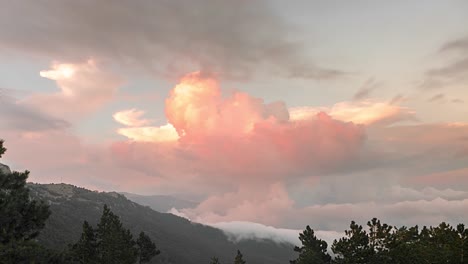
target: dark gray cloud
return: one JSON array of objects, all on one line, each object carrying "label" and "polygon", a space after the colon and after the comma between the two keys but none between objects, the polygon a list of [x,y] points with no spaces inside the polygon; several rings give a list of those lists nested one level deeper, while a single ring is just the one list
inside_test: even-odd
[{"label": "dark gray cloud", "polygon": [[190,0],[172,1],[163,0],[111,1],[107,0],[99,1],[50,0],[18,1],[0,0],[0,47],[24,50],[50,56],[56,59],[71,60],[82,60],[91,56],[114,61],[134,67],[143,67],[154,73],[176,75],[184,73],[189,70],[201,70],[218,73],[226,77],[241,78],[249,76],[253,71],[260,69],[290,77],[313,78],[330,78],[342,75],[341,71],[317,67],[308,58],[302,45],[290,39],[294,29],[288,26],[275,12],[268,1],[260,0],[251,1],[209,0],[194,1]]},{"label": "dark gray cloud", "polygon": [[48,116],[42,113],[37,109],[17,103],[15,99],[7,95],[0,88],[0,129],[7,130],[35,132],[39,131],[52,130],[64,129],[70,126],[68,122]]}]

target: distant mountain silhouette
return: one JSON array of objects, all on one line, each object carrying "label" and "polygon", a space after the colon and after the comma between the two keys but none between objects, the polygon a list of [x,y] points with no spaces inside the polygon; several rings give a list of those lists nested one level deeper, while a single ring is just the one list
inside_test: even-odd
[{"label": "distant mountain silhouette", "polygon": [[126,198],[141,205],[148,206],[152,209],[159,212],[167,212],[173,208],[177,209],[190,208],[194,208],[199,204],[196,202],[190,201],[171,196],[165,195],[149,195],[149,196],[130,193],[125,192],[121,192]]},{"label": "distant mountain silhouette", "polygon": [[156,244],[162,253],[153,259],[153,263],[192,264],[210,263],[210,257],[217,256],[222,263],[232,263],[238,248],[242,251],[245,260],[250,264],[273,264],[288,263],[289,259],[294,259],[293,244],[278,244],[272,241],[266,240],[259,241],[251,240],[235,243],[230,241],[221,230],[192,222],[186,219],[170,214],[157,212],[146,206],[140,205],[127,199],[124,195],[114,192],[96,192],[66,184],[29,184],[33,198],[39,198],[49,202],[52,213],[39,237],[39,242],[48,247],[56,249],[63,249],[69,244],[77,241],[82,231],[82,224],[84,220],[95,226],[102,213],[103,204],[107,204],[115,214],[119,216],[125,227],[130,229],[135,235],[141,231],[147,233]]}]

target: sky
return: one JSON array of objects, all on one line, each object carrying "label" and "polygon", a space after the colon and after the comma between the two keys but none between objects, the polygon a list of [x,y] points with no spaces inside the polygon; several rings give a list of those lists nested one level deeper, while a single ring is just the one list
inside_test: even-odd
[{"label": "sky", "polygon": [[455,224],[468,218],[468,4],[466,0],[429,1],[285,1],[275,0],[229,1],[225,0],[137,1],[12,1],[0,0],[0,38],[0,138],[4,138],[8,151],[2,161],[17,170],[31,170],[30,181],[41,183],[68,183],[96,190],[170,195],[199,202],[197,207],[171,211],[194,221],[217,226],[237,234],[242,231],[287,237],[308,225],[328,237],[339,234],[354,220],[363,224],[374,216],[391,225],[435,225],[443,221]]}]

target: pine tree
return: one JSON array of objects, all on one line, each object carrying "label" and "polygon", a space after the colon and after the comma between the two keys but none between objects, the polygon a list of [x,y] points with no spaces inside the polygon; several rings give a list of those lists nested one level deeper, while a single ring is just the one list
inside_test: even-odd
[{"label": "pine tree", "polygon": [[72,254],[74,259],[80,263],[85,264],[90,264],[99,263],[97,248],[97,243],[95,230],[89,224],[87,221],[84,221],[83,226],[83,232],[81,235],[80,239],[76,244],[72,245],[70,250]]},{"label": "pine tree", "polygon": [[289,262],[292,264],[321,264],[330,263],[331,257],[327,252],[327,248],[328,246],[326,242],[316,237],[313,230],[308,225],[302,234],[298,235],[302,245],[301,247],[296,246],[293,250],[299,253],[299,257],[295,260]]},{"label": "pine tree", "polygon": [[100,263],[105,264],[115,264],[119,263],[124,264],[132,264],[137,261],[138,253],[135,242],[132,235],[129,230],[123,228],[118,216],[117,216],[111,212],[107,205],[105,205],[101,218],[96,231],[97,235],[98,244],[97,246],[100,257]]},{"label": "pine tree", "polygon": [[241,250],[237,250],[237,254],[234,261],[234,264],[246,264],[246,261],[243,260],[243,256],[241,252],[239,251]]},{"label": "pine tree", "polygon": [[121,223],[119,217],[112,213],[108,206],[104,205],[103,213],[96,229],[92,227],[85,221],[83,224],[83,232],[78,242],[70,246],[70,254],[74,261],[79,263],[102,264],[129,264],[138,263],[148,263],[152,258],[160,253],[156,246],[144,232],[141,232],[136,242],[129,230],[124,228]]},{"label": "pine tree", "polygon": [[[0,167],[0,263],[42,263],[53,262],[54,253],[38,245],[34,239],[38,236],[40,231],[44,226],[46,221],[50,214],[49,208],[46,204],[31,199],[29,193],[26,183],[29,173],[28,171],[20,172],[5,170]],[[4,141],[0,140],[0,157],[7,151],[3,145]]]},{"label": "pine tree", "polygon": [[373,251],[369,244],[369,239],[368,235],[361,225],[357,225],[353,220],[350,225],[350,230],[345,230],[346,237],[341,238],[337,241],[336,239],[332,246],[332,251],[336,256],[334,262],[342,264],[358,264],[367,263],[374,252]]},{"label": "pine tree", "polygon": [[155,243],[143,232],[139,233],[139,237],[136,242],[138,246],[139,256],[139,263],[148,263],[155,256],[159,254],[160,254],[160,252],[156,247]]}]

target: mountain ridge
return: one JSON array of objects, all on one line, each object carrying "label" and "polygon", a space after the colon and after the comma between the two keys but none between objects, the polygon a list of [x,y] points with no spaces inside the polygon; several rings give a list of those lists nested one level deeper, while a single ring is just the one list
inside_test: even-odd
[{"label": "mountain ridge", "polygon": [[269,240],[245,240],[237,243],[231,240],[219,229],[192,222],[186,219],[171,214],[158,212],[150,208],[131,201],[121,194],[116,192],[101,192],[93,191],[67,184],[36,184],[28,183],[32,197],[46,201],[49,205],[52,213],[38,239],[41,244],[50,248],[61,250],[66,248],[68,244],[76,242],[79,238],[83,221],[87,220],[92,226],[96,225],[102,212],[102,208],[106,203],[115,214],[119,216],[124,226],[129,229],[134,235],[142,231],[148,234],[162,252],[162,254],[153,259],[152,263],[191,264],[209,263],[210,257],[217,256],[223,264],[232,262],[237,249],[241,250],[249,264],[274,264],[287,263],[296,256],[293,250],[293,245],[286,243],[279,243]]}]

